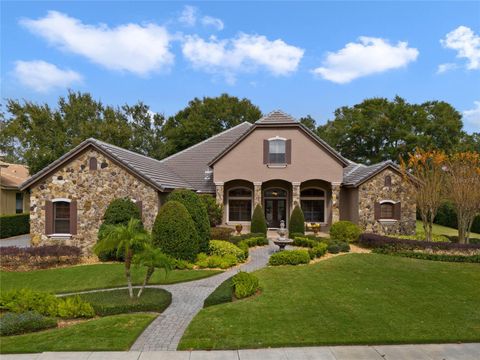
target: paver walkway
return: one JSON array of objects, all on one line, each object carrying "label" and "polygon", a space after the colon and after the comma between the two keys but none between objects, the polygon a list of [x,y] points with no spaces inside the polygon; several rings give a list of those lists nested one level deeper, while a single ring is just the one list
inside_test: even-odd
[{"label": "paver walkway", "polygon": [[243,271],[250,272],[266,266],[270,255],[277,248],[271,242],[270,245],[253,249],[250,250],[250,261],[246,263],[215,276],[195,281],[188,282],[170,285],[165,285],[149,286],[168,290],[172,295],[172,302],[170,306],[150,324],[131,347],[131,351],[143,351],[176,350],[181,338],[187,327],[196,314],[203,308],[203,302],[221,283],[241,270]]}]

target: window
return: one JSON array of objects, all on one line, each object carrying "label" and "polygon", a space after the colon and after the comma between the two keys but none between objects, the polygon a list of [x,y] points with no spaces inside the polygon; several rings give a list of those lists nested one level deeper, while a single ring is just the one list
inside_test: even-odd
[{"label": "window", "polygon": [[252,203],[252,190],[245,188],[237,188],[231,189],[228,193],[228,221],[251,221]]},{"label": "window", "polygon": [[23,193],[16,193],[16,214],[20,214],[23,213]]},{"label": "window", "polygon": [[89,169],[92,170],[97,170],[97,159],[95,157],[91,157],[89,160]]},{"label": "window", "polygon": [[267,198],[286,198],[287,196],[287,191],[283,189],[275,188],[271,188],[273,189],[268,189],[264,191],[264,197]]},{"label": "window", "polygon": [[386,177],[385,175],[385,184],[383,184],[387,187],[391,187],[392,183],[391,185],[391,176],[387,175]]},{"label": "window", "polygon": [[282,139],[272,139],[274,140],[269,140],[269,159],[268,159],[270,164],[285,164],[286,162],[286,141]]},{"label": "window", "polygon": [[304,214],[305,220],[306,222],[323,223],[325,222],[325,208],[326,204],[325,199],[325,192],[323,189],[315,188],[309,188],[301,191],[300,198],[301,207]]},{"label": "window", "polygon": [[380,204],[380,219],[394,219],[394,204],[389,202],[385,202]]},{"label": "window", "polygon": [[58,201],[53,203],[53,232],[57,234],[66,234],[70,233],[70,203],[63,201]]}]

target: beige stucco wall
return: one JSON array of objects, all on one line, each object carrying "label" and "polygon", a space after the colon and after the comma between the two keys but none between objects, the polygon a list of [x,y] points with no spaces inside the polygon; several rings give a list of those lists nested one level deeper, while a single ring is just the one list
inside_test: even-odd
[{"label": "beige stucco wall", "polygon": [[358,197],[358,188],[346,188],[342,187],[340,194],[340,220],[347,220],[357,224],[359,220],[358,215],[358,208],[359,204]]},{"label": "beige stucco wall", "polygon": [[[286,128],[270,129],[258,128],[222,158],[214,166],[214,182],[225,182],[235,179],[243,179],[255,182],[263,182],[274,179],[282,179],[291,182],[300,182],[312,179],[320,179],[330,182],[342,182],[343,170],[342,165],[310,138],[298,129]],[[284,168],[270,168],[263,164],[263,140],[271,138],[277,136],[292,140],[291,151],[292,156],[291,163]]]},{"label": "beige stucco wall", "polygon": [[[400,174],[389,169],[388,168],[360,186],[358,190],[359,218],[359,225],[366,231],[381,234],[404,234],[409,235],[415,233],[416,223],[416,203],[412,185],[405,183]],[[401,220],[388,224],[375,220],[374,211],[374,203],[384,200],[391,200],[396,202],[401,201]],[[392,187],[385,187],[385,176],[390,175],[392,180]]]},{"label": "beige stucco wall", "polygon": [[[16,194],[20,191],[14,190],[4,189],[0,189],[0,215],[12,215],[16,214]],[[26,213],[29,211],[29,194],[26,192],[24,192],[23,205],[23,212]]]},{"label": "beige stucco wall", "polygon": [[[159,202],[159,197],[156,190],[92,148],[91,148],[75,158],[39,183],[34,185],[31,190],[31,207],[30,216],[32,239],[33,245],[57,243],[61,241],[67,244],[80,247],[88,255],[97,240],[97,233],[104,213],[108,205],[113,199],[126,197],[142,201],[142,214],[145,227],[150,230],[158,212]],[[65,198],[77,200],[77,234],[68,240],[59,240],[47,237],[45,233],[45,201],[55,198]],[[88,162],[91,157],[97,157],[98,170],[90,171]],[[101,164],[107,164],[105,168],[101,168]]]}]

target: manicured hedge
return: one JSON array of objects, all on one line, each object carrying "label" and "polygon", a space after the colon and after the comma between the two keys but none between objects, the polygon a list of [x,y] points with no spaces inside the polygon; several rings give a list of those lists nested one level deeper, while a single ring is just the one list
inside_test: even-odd
[{"label": "manicured hedge", "polygon": [[296,236],[293,241],[292,245],[301,247],[305,247],[312,248],[318,244],[319,242],[319,240],[315,240],[304,237]]},{"label": "manicured hedge", "polygon": [[252,216],[251,223],[251,232],[254,233],[260,233],[266,236],[267,230],[267,226],[263,208],[259,203],[255,208]]},{"label": "manicured hedge", "polygon": [[312,247],[313,248],[308,249],[308,253],[311,259],[314,260],[312,259],[318,258],[324,255],[327,251],[328,245],[325,243],[321,242]]},{"label": "manicured hedge", "polygon": [[244,233],[246,234],[237,235],[233,235],[233,234],[229,237],[228,241],[234,244],[238,244],[240,241],[252,238],[257,238],[259,237],[266,238],[266,234],[260,233]]},{"label": "manicured hedge", "polygon": [[330,231],[330,236],[333,241],[345,242],[349,243],[357,241],[362,232],[359,226],[349,221],[338,221],[331,226]]},{"label": "manicured hedge", "polygon": [[299,205],[295,206],[290,217],[288,231],[289,229],[289,233],[297,233],[304,234],[305,232],[305,220],[303,212]]},{"label": "manicured hedge", "polygon": [[28,213],[23,214],[9,215],[4,215],[0,216],[0,238],[6,238],[19,235],[28,234],[30,233],[30,224],[29,220],[30,218]]},{"label": "manicured hedge", "polygon": [[229,240],[231,235],[235,230],[231,228],[225,227],[212,227],[210,230],[210,239],[225,240]]},{"label": "manicured hedge", "polygon": [[307,250],[286,250],[275,253],[270,257],[269,261],[269,265],[275,266],[282,265],[290,265],[307,264],[310,262],[310,258],[309,254]]},{"label": "manicured hedge", "polygon": [[223,282],[205,299],[203,307],[207,307],[228,302],[232,302],[233,294],[233,289],[232,278],[229,278]]},{"label": "manicured hedge", "polygon": [[39,312],[30,311],[29,312],[19,313],[8,313],[0,317],[0,336],[6,336],[15,335],[38,331],[55,327],[58,325],[56,319],[50,317],[46,317],[38,313]]},{"label": "manicured hedge", "polygon": [[413,251],[391,251],[387,249],[383,248],[378,248],[373,250],[373,252],[378,253],[411,258],[426,260],[440,261],[449,262],[461,262],[476,263],[480,263],[480,255],[461,255],[441,254]]},{"label": "manicured hedge", "polygon": [[[204,253],[198,253],[195,265],[201,268],[218,268],[225,269],[229,268],[238,264],[237,256],[228,254],[223,256],[217,255],[208,255]],[[239,249],[243,258],[244,254],[243,251]]]},{"label": "manicured hedge", "polygon": [[246,272],[240,272],[232,277],[232,281],[234,294],[237,299],[242,299],[251,296],[255,294],[259,287],[259,282],[258,278],[254,275]]},{"label": "manicured hedge", "polygon": [[228,255],[234,256],[239,263],[245,261],[245,257],[244,253],[240,248],[233,244],[226,241],[218,240],[212,240],[209,242],[208,255],[215,255],[222,257]]}]

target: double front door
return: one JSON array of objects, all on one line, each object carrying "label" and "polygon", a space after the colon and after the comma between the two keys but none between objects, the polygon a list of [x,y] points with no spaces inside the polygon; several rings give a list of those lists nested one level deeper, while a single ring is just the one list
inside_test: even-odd
[{"label": "double front door", "polygon": [[268,228],[280,228],[280,223],[283,219],[286,227],[286,216],[287,214],[286,199],[265,199],[265,215],[267,222]]}]

